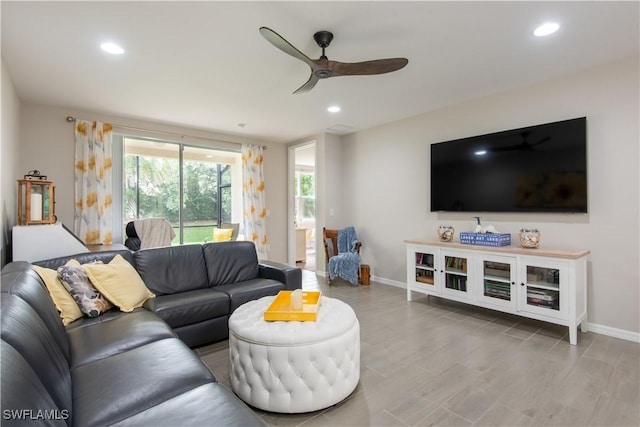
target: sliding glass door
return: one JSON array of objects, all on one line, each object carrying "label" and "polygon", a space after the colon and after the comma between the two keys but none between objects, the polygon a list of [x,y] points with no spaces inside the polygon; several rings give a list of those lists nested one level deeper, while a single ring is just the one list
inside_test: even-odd
[{"label": "sliding glass door", "polygon": [[232,187],[241,185],[237,182],[240,176],[239,153],[209,149],[168,142],[161,142],[142,139],[125,137],[123,141],[124,162],[123,175],[123,225],[136,218],[164,217],[173,225],[176,235],[173,244],[201,243],[212,237],[214,227],[223,222],[233,222],[233,214],[241,202],[233,197]]}]

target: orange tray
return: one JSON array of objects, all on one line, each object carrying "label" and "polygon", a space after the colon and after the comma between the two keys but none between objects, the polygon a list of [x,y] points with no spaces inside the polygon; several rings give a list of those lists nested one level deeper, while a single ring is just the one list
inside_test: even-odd
[{"label": "orange tray", "polygon": [[291,310],[290,305],[292,291],[280,291],[266,311],[264,313],[264,320],[269,321],[316,321],[318,309],[320,304],[321,291],[303,291],[303,305],[302,310]]}]

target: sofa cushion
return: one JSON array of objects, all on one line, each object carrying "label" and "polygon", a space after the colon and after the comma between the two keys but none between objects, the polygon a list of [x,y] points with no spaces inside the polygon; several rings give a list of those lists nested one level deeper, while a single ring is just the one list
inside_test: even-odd
[{"label": "sofa cushion", "polygon": [[188,426],[201,427],[204,420],[210,420],[209,425],[235,425],[249,427],[267,425],[261,419],[255,416],[254,412],[231,392],[219,384],[210,383],[187,391],[135,415],[122,422],[113,424],[112,426],[127,426],[131,425],[152,426]]},{"label": "sofa cushion", "polygon": [[208,284],[207,273],[201,245],[184,245],[169,247],[144,249],[134,253],[135,266],[142,279],[148,288],[158,296],[179,293],[192,290],[206,288]]},{"label": "sofa cushion", "polygon": [[[192,351],[176,338],[167,338],[116,355],[83,365],[72,370],[73,390],[73,424],[82,427],[103,426],[117,423],[195,388],[216,380],[211,373]],[[181,408],[174,408],[178,412],[182,412]]]},{"label": "sofa cushion", "polygon": [[173,331],[167,324],[152,313],[144,309],[140,308],[130,313],[125,313],[113,310],[97,318],[84,318],[72,324],[67,330],[70,342],[71,361],[70,366],[74,368],[153,342],[163,339],[176,337]]},{"label": "sofa cushion", "polygon": [[60,350],[64,355],[67,360],[69,360],[69,341],[64,327],[57,310],[53,304],[49,294],[40,278],[28,262],[21,261],[17,262],[13,262],[2,268],[0,284],[2,288],[3,296],[5,293],[18,296],[29,304],[37,313],[42,320]]},{"label": "sofa cushion", "polygon": [[174,331],[178,337],[187,345],[192,348],[193,348],[224,340],[228,338],[228,321],[229,315],[206,320],[198,323],[190,324],[174,328]]},{"label": "sofa cushion", "polygon": [[87,273],[82,266],[65,265],[58,268],[58,277],[80,308],[83,313],[90,317],[97,317],[114,306],[99,292],[95,288],[92,284]]},{"label": "sofa cushion", "polygon": [[142,306],[146,300],[155,296],[154,294],[150,292],[133,266],[120,255],[116,255],[108,264],[89,264],[83,266],[93,285],[110,301],[125,312],[130,312],[134,309]]},{"label": "sofa cushion", "polygon": [[174,328],[181,326],[200,322],[206,320],[215,318],[225,316],[229,313],[229,298],[226,293],[211,289],[200,289],[190,291],[177,293],[172,295],[163,295],[149,300],[144,306],[147,309],[152,311]]},{"label": "sofa cushion", "polygon": [[[61,407],[55,401],[36,373],[22,355],[14,348],[3,340],[0,345],[0,378],[1,382],[0,387],[2,391],[0,404],[3,411],[2,426],[13,426],[35,425],[35,421],[29,424],[28,417],[32,412],[35,416],[36,411],[44,411],[48,414],[52,414],[54,419],[48,419],[46,425],[66,427],[71,420],[71,404],[69,398],[69,406]],[[23,419],[16,417],[12,419],[5,416],[5,411],[16,411],[19,415],[20,411],[27,411]],[[42,420],[41,425],[45,425]]]},{"label": "sofa cushion", "polygon": [[[71,408],[71,400],[72,384],[69,369],[68,360],[63,350],[59,348],[43,320],[28,302],[16,295],[10,294],[3,297],[0,315],[0,326],[3,346],[10,345],[24,358],[49,394],[56,406],[63,408]],[[3,366],[2,377],[6,373],[3,359]],[[4,389],[2,395],[8,389]],[[53,307],[50,299],[49,304]]]},{"label": "sofa cushion", "polygon": [[285,288],[284,284],[278,281],[270,279],[254,279],[241,282],[215,286],[216,290],[224,292],[229,295],[230,301],[230,314],[241,305],[249,301],[272,295],[277,295],[279,291],[284,290]]},{"label": "sofa cushion", "polygon": [[258,277],[258,259],[254,243],[247,241],[233,241],[229,242],[210,243],[202,246],[208,277],[208,282],[209,286],[216,286],[239,282],[254,279]]}]

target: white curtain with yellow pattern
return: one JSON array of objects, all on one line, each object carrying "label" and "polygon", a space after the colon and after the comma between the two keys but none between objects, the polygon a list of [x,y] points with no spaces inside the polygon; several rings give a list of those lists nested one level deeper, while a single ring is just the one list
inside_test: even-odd
[{"label": "white curtain with yellow pattern", "polygon": [[113,244],[112,204],[112,124],[105,123],[76,120],[75,125],[75,198],[74,231],[85,244]]},{"label": "white curtain with yellow pattern", "polygon": [[267,259],[267,249],[266,218],[265,185],[263,167],[264,160],[262,147],[257,145],[251,145],[243,144],[241,152],[242,158],[243,202],[243,222],[245,239],[253,241],[256,247],[257,252],[259,259]]}]

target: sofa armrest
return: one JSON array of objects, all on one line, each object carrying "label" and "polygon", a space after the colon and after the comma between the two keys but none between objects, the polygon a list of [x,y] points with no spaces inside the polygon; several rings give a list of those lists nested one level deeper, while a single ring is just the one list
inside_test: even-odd
[{"label": "sofa armrest", "polygon": [[259,277],[277,280],[285,284],[285,289],[289,290],[302,289],[302,276],[301,269],[296,267],[292,267],[288,265],[271,261],[260,260],[259,265]]}]

